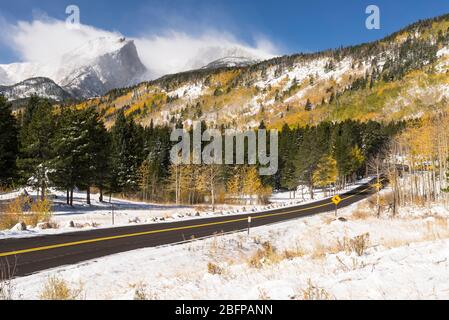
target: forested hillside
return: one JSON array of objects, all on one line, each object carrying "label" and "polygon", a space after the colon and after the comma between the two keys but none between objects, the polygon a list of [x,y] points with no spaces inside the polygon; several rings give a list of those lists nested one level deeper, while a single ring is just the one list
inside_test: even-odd
[{"label": "forested hillside", "polygon": [[246,67],[197,70],[168,76],[130,88],[116,89],[103,96],[79,104],[80,109],[94,105],[109,126],[114,122],[118,112],[122,110],[138,122],[148,126],[151,121],[158,125],[180,122],[190,124],[192,120],[203,120],[210,126],[222,125],[243,128],[256,128],[262,120],[269,127],[281,128],[286,122],[289,126],[318,124],[323,121],[366,120],[387,121],[416,117],[445,105],[449,92],[447,88],[449,81],[449,15],[418,22],[384,39],[371,43],[310,54],[300,54],[276,58]]},{"label": "forested hillside", "polygon": [[286,125],[279,135],[279,170],[275,176],[259,176],[258,166],[236,165],[173,165],[170,160],[170,151],[175,142],[170,141],[171,126],[142,126],[119,111],[115,124],[108,131],[99,114],[92,108],[79,109],[67,108],[54,108],[46,99],[32,98],[25,112],[16,118],[12,115],[10,106],[2,98],[0,102],[2,115],[0,127],[9,129],[1,136],[0,145],[6,151],[1,153],[2,172],[1,183],[2,187],[31,186],[38,189],[43,199],[50,187],[67,191],[67,204],[72,204],[74,189],[86,190],[86,202],[90,204],[90,190],[95,187],[100,193],[102,201],[104,193],[139,197],[145,200],[195,204],[206,201],[213,204],[246,195],[257,195],[262,202],[270,195],[273,189],[295,190],[299,184],[315,187],[329,188],[337,183],[340,189],[347,182],[365,174],[368,162],[387,146],[392,137],[404,126],[401,122],[387,125],[372,121],[365,123],[349,120],[339,123],[323,122],[316,126],[299,127],[291,129]]}]

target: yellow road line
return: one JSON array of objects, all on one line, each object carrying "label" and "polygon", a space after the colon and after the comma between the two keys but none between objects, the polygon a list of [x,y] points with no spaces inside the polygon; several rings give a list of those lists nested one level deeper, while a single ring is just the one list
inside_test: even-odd
[{"label": "yellow road line", "polygon": [[[238,222],[247,221],[247,218],[240,218],[238,219],[228,220],[224,221],[207,223],[203,224],[180,227],[171,228],[135,233],[99,238],[64,243],[53,245],[39,247],[26,249],[3,253],[0,253],[0,257],[5,257],[34,252],[43,251],[60,248],[80,245],[93,243],[120,239],[140,236],[154,234],[193,229],[211,226],[228,224]],[[311,207],[284,212],[264,215],[252,217],[252,220],[279,216],[306,211],[323,207],[334,204],[331,202]],[[369,187],[357,193],[342,199],[342,201],[349,199],[372,188]]]}]

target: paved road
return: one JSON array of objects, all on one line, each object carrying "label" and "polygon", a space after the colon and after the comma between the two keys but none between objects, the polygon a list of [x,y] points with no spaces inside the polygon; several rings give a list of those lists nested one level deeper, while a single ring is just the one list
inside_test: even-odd
[{"label": "paved road", "polygon": [[[0,265],[14,267],[14,277],[25,276],[36,272],[61,266],[73,264],[118,253],[142,248],[173,244],[216,234],[247,230],[248,224],[248,216],[252,217],[251,228],[309,216],[335,210],[335,205],[329,200],[323,200],[315,203],[252,214],[233,216],[223,216],[212,218],[166,223],[153,224],[94,230],[28,238],[0,240]],[[338,207],[343,208],[366,198],[376,191],[367,183],[348,193],[341,195],[342,201]]]}]

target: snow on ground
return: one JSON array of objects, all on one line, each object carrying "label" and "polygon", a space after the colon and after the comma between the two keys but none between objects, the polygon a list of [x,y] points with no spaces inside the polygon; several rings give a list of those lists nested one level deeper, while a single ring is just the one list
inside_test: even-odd
[{"label": "snow on ground", "polygon": [[[215,237],[175,246],[143,249],[98,259],[76,265],[63,267],[14,280],[14,297],[22,299],[39,298],[41,290],[50,276],[56,276],[67,281],[72,288],[81,288],[85,299],[133,299],[137,291],[148,299],[292,299],[315,298],[342,299],[449,299],[449,248],[448,211],[437,206],[424,209],[411,207],[401,209],[400,214],[393,218],[389,212],[378,218],[374,216],[373,200],[366,200],[340,211],[340,219],[336,219],[331,213],[253,229],[250,235],[239,233]],[[355,237],[369,233],[369,242],[361,257],[351,250]],[[266,253],[254,256],[258,250]]]},{"label": "snow on ground", "polygon": [[[299,186],[295,193],[291,192],[278,192],[274,193],[270,199],[270,203],[286,203],[290,205],[306,204],[312,202],[322,200],[331,197],[336,191],[329,192],[329,190],[319,189],[315,189],[313,199],[311,199],[309,189],[305,186]],[[352,184],[348,184],[343,190],[339,191],[340,194],[348,192],[357,188],[371,181],[376,177],[372,176],[359,180]]]},{"label": "snow on ground", "polygon": [[[100,202],[98,194],[91,194],[91,205],[87,205],[85,199],[86,193],[74,192],[73,207],[66,204],[65,193],[56,191],[51,191],[51,196],[53,203],[53,216],[51,221],[57,225],[58,229],[47,229],[43,230],[38,227],[29,227],[24,231],[6,230],[0,231],[0,239],[26,237],[36,236],[46,234],[54,234],[67,232],[80,231],[98,228],[118,227],[133,224],[146,224],[162,222],[170,222],[182,219],[189,219],[210,217],[218,215],[231,214],[239,214],[254,210],[261,210],[262,206],[249,206],[217,205],[214,213],[210,206],[190,206],[155,204],[136,201],[112,198],[110,204],[108,199],[104,198],[106,202]],[[1,195],[0,200],[12,200],[23,194],[23,190],[12,193]],[[35,192],[28,190],[28,194],[34,198],[37,196]]]},{"label": "snow on ground", "polygon": [[[91,206],[86,204],[86,193],[74,192],[74,207],[67,206],[64,192],[52,190],[53,210],[52,222],[57,225],[58,229],[47,229],[43,230],[38,227],[28,227],[26,231],[6,230],[0,231],[0,239],[37,236],[45,234],[51,234],[87,230],[95,228],[106,228],[116,226],[123,226],[131,224],[144,224],[170,222],[182,219],[190,219],[212,217],[219,215],[235,215],[297,205],[321,200],[328,197],[322,190],[314,190],[314,200],[310,199],[310,195],[307,190],[302,197],[298,191],[295,198],[290,198],[289,193],[275,193],[270,199],[271,205],[266,206],[256,205],[217,205],[215,213],[210,206],[182,206],[153,204],[136,201],[112,198],[110,204],[108,198],[103,199],[107,202],[99,202],[99,194],[91,194]],[[12,200],[23,194],[24,190],[0,195],[0,201]],[[373,178],[366,178],[348,186],[343,192],[347,192],[371,180]],[[37,197],[36,191],[26,190],[30,196]],[[246,202],[251,202],[249,198]],[[114,225],[112,220],[114,216]]]}]

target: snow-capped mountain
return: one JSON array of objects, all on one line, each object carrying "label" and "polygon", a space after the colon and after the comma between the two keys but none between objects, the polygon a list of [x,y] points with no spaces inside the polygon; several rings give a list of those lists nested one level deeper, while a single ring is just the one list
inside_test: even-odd
[{"label": "snow-capped mountain", "polygon": [[76,96],[88,97],[101,95],[112,89],[129,86],[138,83],[147,70],[140,60],[134,42],[123,38],[119,39],[105,38],[89,41],[87,44],[80,48],[63,56],[61,62],[61,66],[56,75],[56,81],[70,92]]},{"label": "snow-capped mountain", "polygon": [[203,67],[202,69],[217,69],[221,68],[240,67],[246,67],[257,63],[261,61],[260,60],[256,60],[248,57],[226,57],[214,61]]},{"label": "snow-capped mountain", "polygon": [[[79,48],[65,54],[59,62],[47,65],[34,63],[17,63],[6,65],[0,65],[0,85],[9,86],[31,78],[43,77],[51,79],[58,85],[73,96],[80,98],[88,98],[101,95],[114,88],[126,87],[137,83],[146,72],[146,67],[142,64],[133,41],[122,38],[103,37],[90,41]],[[30,92],[45,92],[46,88],[30,88]],[[44,82],[33,82],[37,85],[42,85]],[[23,91],[21,95],[27,95]]]},{"label": "snow-capped mountain", "polygon": [[0,94],[4,96],[8,100],[18,100],[28,98],[33,95],[36,95],[57,101],[60,101],[72,98],[70,94],[58,85],[51,79],[42,77],[32,78],[23,81],[14,85],[8,86],[0,86]]},{"label": "snow-capped mountain", "polygon": [[186,63],[193,68],[190,69],[210,69],[222,67],[245,66],[269,59],[273,58],[273,55],[261,55],[260,52],[246,48],[237,46],[232,47],[222,46],[209,46],[198,51],[194,58]]}]

